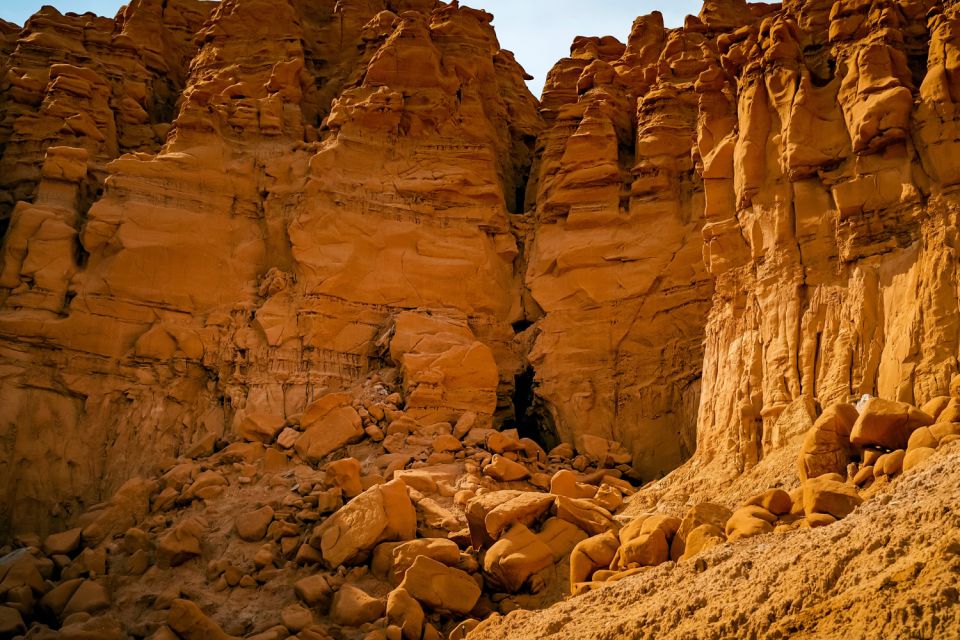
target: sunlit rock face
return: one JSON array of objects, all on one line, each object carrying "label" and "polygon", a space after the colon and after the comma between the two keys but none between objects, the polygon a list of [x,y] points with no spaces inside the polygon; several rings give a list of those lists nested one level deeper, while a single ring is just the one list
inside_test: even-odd
[{"label": "sunlit rock face", "polygon": [[697,450],[691,471],[711,462],[719,480],[737,475],[809,426],[819,407],[870,393],[919,404],[946,391],[958,354],[956,199],[956,141],[957,10],[937,10],[932,2],[872,4],[829,2],[786,2],[784,6],[708,1],[698,19],[690,16],[682,30],[664,30],[659,14],[638,18],[626,46],[610,38],[581,38],[550,73],[541,107],[549,128],[541,135],[529,199],[537,219],[524,278],[543,315],[530,360],[536,363],[541,393],[565,439],[591,432],[623,441],[633,452],[635,466],[648,478],[663,473]]},{"label": "sunlit rock face", "polygon": [[[517,211],[542,121],[518,63],[496,43],[489,13],[432,2],[146,1],[132,3],[114,20],[41,11],[19,33],[5,30],[1,178],[9,213],[0,278],[1,394],[3,532],[57,529],[136,473],[150,473],[209,435],[230,439],[248,415],[295,419],[315,397],[353,385],[388,364],[402,369],[422,417],[450,420],[469,410],[491,425],[500,403],[508,409],[514,372],[522,367],[511,324],[523,319],[512,211]],[[418,311],[425,321],[396,324],[398,313]],[[419,336],[393,349],[395,331]]]},{"label": "sunlit rock face", "polygon": [[151,475],[198,442],[233,439],[251,424],[296,424],[310,402],[381,373],[396,377],[417,420],[455,422],[466,413],[485,425],[523,424],[537,437],[589,449],[592,435],[622,442],[640,479],[655,479],[691,460],[673,475],[695,484],[731,480],[806,430],[823,407],[868,393],[919,405],[944,393],[957,367],[960,327],[957,230],[960,15],[954,3],[812,1],[771,5],[710,1],[680,29],[666,29],[659,13],[637,18],[627,43],[583,36],[551,72],[539,105],[512,54],[500,49],[487,12],[426,0],[223,0],[139,0],[112,19],[42,10],[22,28],[0,23],[0,222],[5,230],[0,267],[0,534],[61,530],[136,474]]}]

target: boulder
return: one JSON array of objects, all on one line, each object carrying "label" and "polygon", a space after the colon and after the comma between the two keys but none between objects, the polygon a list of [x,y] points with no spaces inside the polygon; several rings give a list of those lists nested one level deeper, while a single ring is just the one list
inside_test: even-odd
[{"label": "boulder", "polygon": [[609,567],[614,560],[620,545],[619,537],[612,532],[608,531],[602,534],[591,537],[577,544],[570,556],[570,589],[573,593],[577,584],[587,581],[596,570]]},{"label": "boulder", "polygon": [[808,479],[803,485],[803,501],[805,513],[808,517],[814,513],[822,513],[829,514],[839,519],[845,517],[864,501],[853,486],[828,476]]},{"label": "boulder", "polygon": [[615,526],[612,516],[606,509],[586,500],[581,500],[558,496],[556,500],[556,515],[560,518],[572,523],[591,535],[599,535]]},{"label": "boulder", "polygon": [[436,494],[451,496],[455,493],[457,480],[463,472],[460,464],[439,464],[404,470],[399,470],[394,473],[394,478],[402,480],[409,487],[427,495]]},{"label": "boulder", "polygon": [[[310,412],[309,407],[301,419],[301,426],[305,432],[294,442],[294,449],[307,462],[317,463],[335,450],[360,439],[365,435],[360,416],[352,406],[346,404],[323,410],[323,407]],[[311,414],[308,422],[307,412]]]},{"label": "boulder", "polygon": [[189,600],[175,599],[172,603],[167,616],[167,625],[183,640],[233,640],[234,638],[223,631],[220,626],[203,613],[199,607]]},{"label": "boulder", "polygon": [[238,535],[242,540],[249,542],[257,542],[263,539],[267,532],[268,528],[274,517],[274,510],[269,506],[264,506],[256,510],[243,513],[236,518],[235,524]]},{"label": "boulder", "polygon": [[432,609],[443,610],[462,615],[469,613],[476,604],[481,594],[481,589],[474,579],[464,571],[447,566],[425,556],[419,556],[407,570],[399,586],[421,603]]},{"label": "boulder", "polygon": [[498,506],[506,503],[514,498],[521,496],[524,492],[516,490],[502,490],[485,493],[470,499],[465,509],[466,518],[470,532],[472,545],[478,549],[487,547],[494,542],[487,531],[485,517]]},{"label": "boulder", "polygon": [[334,595],[330,611],[330,616],[336,623],[344,626],[357,627],[374,621],[382,617],[385,611],[385,605],[383,601],[372,597],[362,590],[350,584],[343,584]]},{"label": "boulder", "polygon": [[942,424],[947,423],[956,423],[960,422],[960,399],[956,398],[952,398],[936,417],[936,423]]},{"label": "boulder", "polygon": [[550,484],[550,493],[576,499],[589,499],[594,497],[597,492],[597,487],[579,482],[577,474],[569,469],[563,469],[558,471],[551,477]]},{"label": "boulder", "polygon": [[282,623],[290,632],[294,633],[298,632],[311,625],[315,622],[313,614],[311,610],[298,603],[293,603],[283,608],[280,614]]},{"label": "boulder", "polygon": [[908,472],[919,465],[925,460],[937,453],[935,449],[927,447],[918,447],[908,452],[905,456],[902,465],[902,469],[904,473]]},{"label": "boulder", "polygon": [[499,538],[501,533],[514,524],[522,524],[530,526],[542,517],[554,504],[554,496],[537,492],[524,492],[494,507],[484,518],[484,526],[490,539],[495,540]]},{"label": "boulder", "polygon": [[930,427],[920,427],[912,433],[908,441],[907,448],[907,452],[911,451],[915,449],[924,447],[931,448],[936,448],[938,444],[939,440],[933,433]]},{"label": "boulder", "polygon": [[830,514],[824,513],[812,513],[807,515],[805,519],[806,525],[810,528],[817,528],[830,525],[836,522],[837,518]]},{"label": "boulder", "polygon": [[44,553],[48,555],[55,555],[59,554],[66,555],[70,555],[79,548],[83,529],[78,527],[64,532],[49,535],[45,540],[43,544]]},{"label": "boulder", "polygon": [[66,618],[76,613],[94,613],[109,608],[111,603],[109,595],[105,587],[96,581],[90,580],[83,580],[78,586],[60,613],[61,618]]},{"label": "boulder", "polygon": [[772,532],[774,528],[773,524],[777,519],[775,515],[760,506],[753,505],[742,507],[735,511],[725,526],[725,533],[728,540],[733,541]]},{"label": "boulder", "polygon": [[551,548],[554,558],[554,562],[558,562],[569,556],[576,545],[587,538],[587,534],[581,529],[575,525],[559,518],[554,517],[547,520],[536,535],[542,542]]},{"label": "boulder", "polygon": [[721,505],[710,503],[700,503],[691,508],[684,517],[671,544],[671,559],[678,560],[685,552],[686,538],[694,529],[707,524],[712,525],[722,533],[728,520],[732,515],[732,511]]},{"label": "boulder", "polygon": [[621,545],[611,567],[617,570],[639,567],[659,565],[669,560],[669,543],[662,529],[654,527],[650,530],[645,530],[625,542],[621,541]]},{"label": "boulder", "polygon": [[887,454],[884,464],[883,473],[888,476],[894,476],[902,472],[905,454],[905,450],[900,449]]},{"label": "boulder", "polygon": [[297,581],[294,585],[294,591],[298,598],[311,608],[329,602],[332,592],[330,585],[324,576],[316,574]]},{"label": "boulder", "polygon": [[389,573],[392,582],[395,586],[402,581],[406,572],[413,564],[417,558],[423,556],[449,566],[456,565],[460,559],[460,550],[457,544],[449,539],[437,538],[424,538],[401,543],[392,548],[392,561]]},{"label": "boulder", "polygon": [[509,593],[517,593],[532,575],[554,563],[554,553],[550,546],[522,524],[515,524],[486,553],[483,560],[484,573],[494,585]]},{"label": "boulder", "polygon": [[779,516],[790,513],[793,505],[792,499],[788,493],[781,489],[772,489],[751,498],[744,503],[744,506],[750,506],[754,505],[762,507],[774,515]]},{"label": "boulder", "polygon": [[509,482],[522,480],[530,476],[529,470],[521,464],[500,455],[494,455],[492,461],[483,470],[483,474],[501,482]]},{"label": "boulder", "polygon": [[724,531],[714,524],[707,523],[697,526],[687,534],[683,552],[680,557],[681,560],[687,560],[695,556],[701,552],[724,543],[726,539]]},{"label": "boulder", "polygon": [[26,626],[19,611],[12,607],[0,605],[0,637],[7,638],[12,638],[26,632]]},{"label": "boulder", "polygon": [[915,429],[933,424],[934,421],[932,417],[909,404],[878,398],[869,398],[852,429],[850,439],[853,444],[862,445],[873,445],[893,450],[906,448],[910,436]]},{"label": "boulder", "polygon": [[260,442],[266,444],[272,443],[283,429],[285,424],[284,418],[275,414],[259,412],[254,412],[243,417],[237,428],[237,433],[244,439],[251,442]]},{"label": "boulder", "polygon": [[378,543],[390,540],[410,540],[416,537],[416,512],[408,494],[407,486],[399,479],[372,487],[352,500],[315,528],[309,542],[314,548],[319,549],[327,566],[334,568],[344,564],[362,562]]},{"label": "boulder", "polygon": [[402,637],[406,640],[421,640],[425,618],[424,612],[419,602],[403,588],[397,588],[390,592],[387,599],[386,613],[389,624],[395,625],[401,629]]},{"label": "boulder", "polygon": [[362,492],[361,478],[360,477],[361,465],[359,461],[354,458],[345,458],[328,464],[326,470],[325,480],[327,484],[341,489],[344,496],[351,498],[355,497]]},{"label": "boulder", "polygon": [[806,434],[800,452],[798,465],[801,482],[809,478],[831,473],[842,473],[846,468],[850,451],[850,434],[859,415],[856,408],[852,404],[842,403],[829,406],[820,416]]},{"label": "boulder", "polygon": [[156,553],[157,565],[161,568],[173,567],[184,563],[193,558],[200,556],[201,552],[201,540],[207,527],[203,520],[194,517],[182,521],[158,538]]}]

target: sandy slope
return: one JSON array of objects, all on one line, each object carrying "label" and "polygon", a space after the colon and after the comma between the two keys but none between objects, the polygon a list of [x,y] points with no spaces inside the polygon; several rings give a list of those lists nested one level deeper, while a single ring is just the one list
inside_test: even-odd
[{"label": "sandy slope", "polygon": [[847,518],[828,527],[760,537],[710,550],[691,562],[667,564],[540,612],[521,611],[489,620],[470,636],[471,640],[523,639],[608,640],[623,638],[713,640],[740,638],[820,638],[829,639],[960,638],[960,605],[957,600],[960,563],[960,447],[955,443],[909,474],[903,476]]}]

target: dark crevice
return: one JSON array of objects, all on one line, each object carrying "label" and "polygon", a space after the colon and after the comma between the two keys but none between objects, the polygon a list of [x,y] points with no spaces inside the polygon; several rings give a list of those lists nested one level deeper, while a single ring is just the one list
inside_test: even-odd
[{"label": "dark crevice", "polygon": [[512,327],[515,333],[521,333],[530,327],[535,323],[527,319],[523,319],[516,322],[512,323]]},{"label": "dark crevice", "polygon": [[532,367],[528,367],[515,377],[515,385],[513,397],[514,413],[514,419],[512,423],[507,425],[516,428],[521,438],[528,438],[534,441],[548,452],[561,442],[556,430],[552,419],[536,396],[535,391],[535,372]]}]

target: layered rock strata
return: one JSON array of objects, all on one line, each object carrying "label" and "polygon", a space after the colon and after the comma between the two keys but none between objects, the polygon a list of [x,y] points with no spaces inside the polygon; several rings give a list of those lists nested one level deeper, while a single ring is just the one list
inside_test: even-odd
[{"label": "layered rock strata", "polygon": [[[397,367],[408,408],[418,419],[454,422],[466,411],[491,426],[531,416],[512,416],[516,381],[533,376],[532,430],[587,452],[598,437],[623,443],[640,478],[655,479],[695,456],[646,497],[683,502],[691,493],[733,480],[804,435],[824,407],[868,394],[919,405],[947,392],[960,342],[956,239],[957,7],[954,3],[811,1],[772,5],[710,1],[680,29],[665,29],[659,13],[637,19],[626,45],[608,38],[580,38],[550,74],[539,110],[512,55],[499,48],[486,12],[425,0],[367,2],[145,1],[133,3],[114,20],[41,11],[19,32],[3,24],[2,206],[10,213],[0,276],[0,389],[4,534],[60,529],[134,475],[155,470],[196,443],[303,424],[305,407],[328,392],[348,389],[379,369]],[[327,444],[316,434],[300,455],[321,459]],[[337,434],[358,426],[340,410]]]}]

